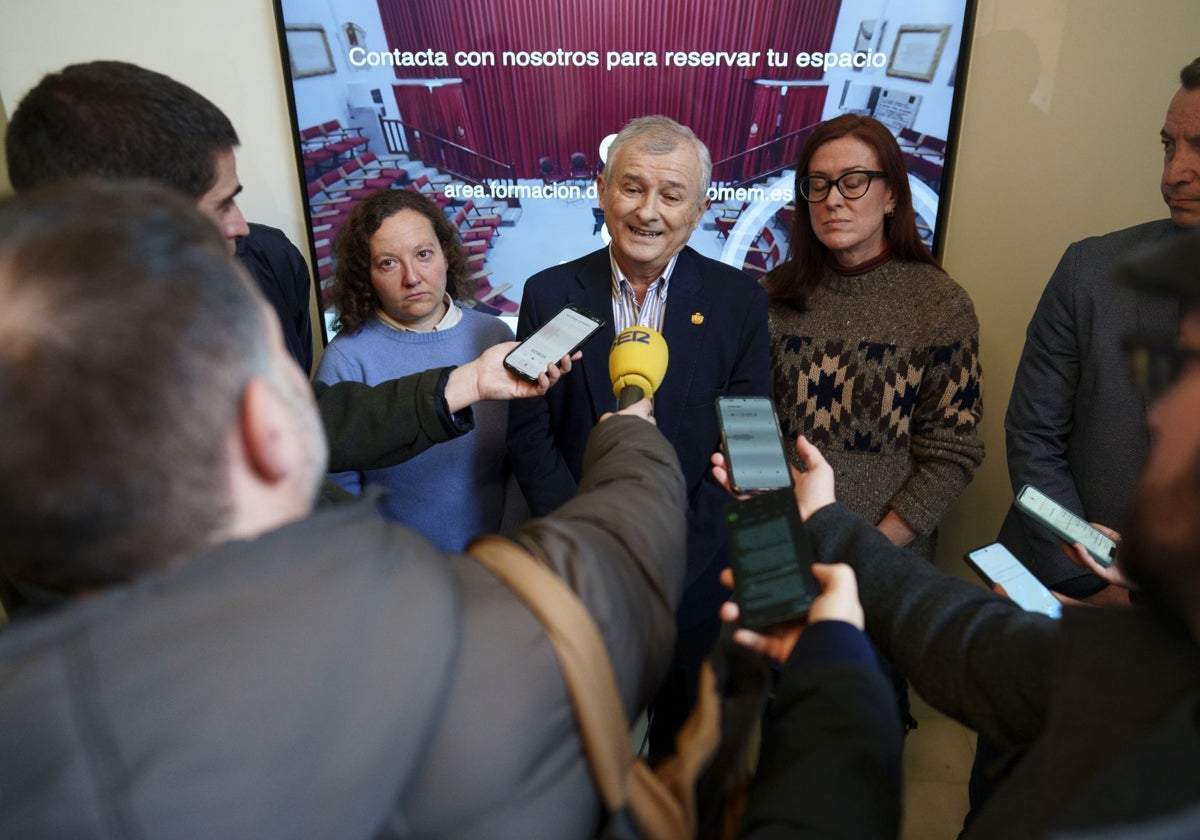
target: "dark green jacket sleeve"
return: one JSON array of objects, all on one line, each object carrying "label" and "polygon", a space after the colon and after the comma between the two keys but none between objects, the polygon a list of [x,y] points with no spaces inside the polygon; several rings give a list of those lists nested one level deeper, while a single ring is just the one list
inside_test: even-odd
[{"label": "dark green jacket sleeve", "polygon": [[450,414],[444,395],[447,380],[453,367],[429,370],[372,386],[348,381],[329,385],[320,381],[313,384],[318,406],[329,443],[329,472],[360,471],[390,467],[416,456],[430,447],[468,432],[475,426],[470,408],[455,415]]}]

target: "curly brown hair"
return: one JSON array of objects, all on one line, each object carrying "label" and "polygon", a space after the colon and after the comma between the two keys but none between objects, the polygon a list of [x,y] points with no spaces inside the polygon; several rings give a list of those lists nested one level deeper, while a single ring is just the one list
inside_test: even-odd
[{"label": "curly brown hair", "polygon": [[894,216],[884,218],[885,237],[890,254],[898,259],[922,262],[941,268],[940,264],[923,245],[917,230],[906,166],[896,139],[888,128],[873,118],[849,113],[820,123],[810,134],[799,153],[795,171],[795,193],[798,209],[793,215],[786,260],[765,277],[763,283],[772,300],[785,302],[805,312],[808,297],[820,284],[828,250],[816,235],[800,189],[803,178],[808,175],[809,163],[819,147],[831,141],[850,136],[863,142],[875,151],[896,199]]},{"label": "curly brown hair", "polygon": [[334,244],[336,267],[332,302],[339,312],[337,321],[339,331],[351,334],[359,332],[381,305],[370,278],[370,240],[386,219],[404,210],[413,210],[423,214],[430,222],[447,264],[446,290],[454,300],[470,299],[474,293],[474,285],[467,275],[467,257],[458,232],[435,202],[414,190],[385,188],[366,197],[353,210],[336,237]]}]

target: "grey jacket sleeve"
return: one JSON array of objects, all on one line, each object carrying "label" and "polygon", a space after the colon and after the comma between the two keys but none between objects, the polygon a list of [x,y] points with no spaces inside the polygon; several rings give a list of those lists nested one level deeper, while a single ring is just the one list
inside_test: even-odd
[{"label": "grey jacket sleeve", "polygon": [[609,649],[628,711],[647,703],[660,680],[673,647],[676,611],[682,594],[686,552],[686,493],[676,452],[655,427],[642,419],[617,415],[598,424],[589,437],[578,494],[547,517],[532,520],[510,535],[552,568],[578,593],[589,609]]},{"label": "grey jacket sleeve", "polygon": [[871,524],[837,503],[817,511],[807,522],[818,562],[847,562],[856,571],[869,636],[929,703],[972,728],[1003,749],[1025,746],[1042,730],[1059,627],[1052,618],[1028,613],[984,588],[946,575],[915,555],[891,545]]}]

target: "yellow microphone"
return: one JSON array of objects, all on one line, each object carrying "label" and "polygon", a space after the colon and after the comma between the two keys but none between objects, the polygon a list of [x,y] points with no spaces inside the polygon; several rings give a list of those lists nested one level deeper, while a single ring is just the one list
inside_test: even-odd
[{"label": "yellow microphone", "polygon": [[621,331],[614,340],[609,359],[609,371],[614,393],[619,398],[619,409],[623,409],[654,393],[661,383],[668,364],[668,348],[665,340],[661,334],[647,327],[635,326]]}]

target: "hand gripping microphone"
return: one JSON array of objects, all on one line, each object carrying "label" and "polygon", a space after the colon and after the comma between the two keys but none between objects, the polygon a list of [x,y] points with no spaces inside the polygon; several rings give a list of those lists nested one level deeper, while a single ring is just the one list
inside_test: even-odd
[{"label": "hand gripping microphone", "polygon": [[668,349],[665,340],[661,334],[646,327],[634,326],[621,331],[614,340],[609,359],[609,371],[615,395],[619,398],[619,410],[633,405],[644,397],[651,396],[661,383],[668,364]]}]

